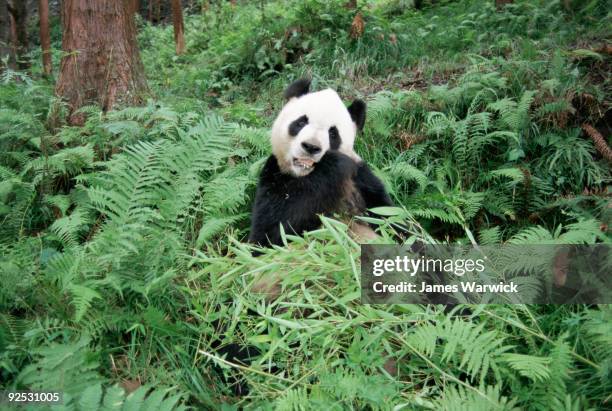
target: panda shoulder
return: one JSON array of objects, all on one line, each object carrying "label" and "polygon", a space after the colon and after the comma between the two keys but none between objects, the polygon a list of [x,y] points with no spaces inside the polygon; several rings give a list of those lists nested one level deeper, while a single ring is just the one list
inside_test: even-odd
[{"label": "panda shoulder", "polygon": [[266,161],[260,173],[260,179],[274,178],[278,174],[280,173],[280,170],[277,159],[274,154],[271,154]]}]

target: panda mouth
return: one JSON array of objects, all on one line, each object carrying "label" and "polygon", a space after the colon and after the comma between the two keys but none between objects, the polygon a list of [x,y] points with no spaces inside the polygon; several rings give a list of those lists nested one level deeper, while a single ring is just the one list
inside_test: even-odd
[{"label": "panda mouth", "polygon": [[314,164],[314,160],[306,158],[294,158],[293,161],[293,165],[297,167],[301,168],[305,170],[309,170],[313,168]]}]

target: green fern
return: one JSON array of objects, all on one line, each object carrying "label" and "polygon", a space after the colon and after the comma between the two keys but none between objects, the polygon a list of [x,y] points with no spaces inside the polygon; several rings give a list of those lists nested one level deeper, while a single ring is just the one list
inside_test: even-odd
[{"label": "green fern", "polygon": [[444,320],[431,324],[423,324],[418,327],[408,340],[418,351],[440,363],[453,366],[470,376],[473,382],[477,377],[482,384],[490,370],[497,372],[498,362],[503,358],[502,354],[512,347],[504,345],[504,338],[499,336],[496,331],[485,331],[485,324],[478,325],[457,319],[458,320]]},{"label": "green fern", "polygon": [[501,386],[484,386],[481,393],[473,391],[460,386],[450,386],[446,387],[442,396],[436,401],[434,406],[438,409],[452,411],[512,411],[522,409],[517,406],[517,401],[503,396]]},{"label": "green fern", "polygon": [[422,171],[415,167],[409,164],[404,162],[405,163],[396,163],[392,165],[389,169],[389,174],[395,177],[401,178],[405,180],[410,180],[415,181],[418,185],[421,191],[425,190],[428,184],[428,178]]},{"label": "green fern", "polygon": [[48,228],[59,237],[63,245],[67,248],[77,247],[81,243],[81,239],[85,231],[92,223],[91,218],[87,212],[77,208],[69,215],[60,218],[54,221],[52,225]]},{"label": "green fern", "polygon": [[35,390],[41,390],[48,389],[48,381],[56,381],[56,388],[71,396],[76,396],[82,392],[91,385],[97,384],[103,381],[97,371],[99,364],[96,356],[88,348],[91,341],[90,337],[84,337],[73,343],[63,344],[55,343],[35,349],[31,352],[37,360],[23,369],[17,379],[18,383]]},{"label": "green fern", "polygon": [[484,229],[479,232],[479,243],[482,245],[493,245],[501,243],[502,238],[501,231],[500,227],[491,227],[493,228]]},{"label": "green fern", "polygon": [[507,127],[510,131],[519,132],[525,130],[529,120],[529,116],[530,108],[533,102],[536,93],[533,91],[525,91],[517,102],[509,98],[505,98],[489,104],[488,108],[499,113],[499,120],[503,126]]},{"label": "green fern", "polygon": [[551,358],[545,357],[538,357],[527,355],[512,353],[505,353],[502,357],[503,361],[507,362],[512,369],[516,370],[519,374],[528,378],[535,382],[542,382],[550,378],[549,366],[551,362]]}]

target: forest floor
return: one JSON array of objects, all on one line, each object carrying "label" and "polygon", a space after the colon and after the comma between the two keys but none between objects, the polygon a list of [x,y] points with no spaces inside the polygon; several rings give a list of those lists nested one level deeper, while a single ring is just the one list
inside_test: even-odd
[{"label": "forest floor", "polygon": [[[612,407],[612,311],[609,305],[464,305],[451,310],[438,305],[364,305],[360,303],[359,246],[348,234],[345,224],[322,217],[322,228],[300,238],[287,236],[288,245],[252,255],[253,247],[245,243],[258,173],[270,151],[268,133],[287,83],[305,75],[313,79],[313,89],[334,88],[346,102],[358,96],[368,103],[367,125],[356,141],[356,150],[384,182],[397,206],[378,222],[381,244],[395,241],[393,222],[401,222],[410,232],[408,240],[452,244],[610,244],[610,202],[610,72],[611,16],[605,1],[588,1],[567,9],[564,2],[520,1],[496,11],[492,0],[447,1],[415,11],[400,1],[374,1],[361,8],[364,30],[342,1],[311,0],[287,2],[211,6],[205,13],[185,15],[186,55],[175,56],[172,28],[139,21],[139,42],[150,91],[146,105],[103,113],[96,107],[86,107],[87,123],[80,128],[64,124],[66,109],[53,95],[53,79],[43,79],[37,66],[28,74],[5,70],[0,83],[0,388],[58,389],[65,393],[63,409],[170,409],[184,405],[199,409],[470,409],[603,409]],[[281,296],[271,303],[249,289],[257,277],[281,273],[283,279]],[[255,346],[259,352],[253,362],[241,365],[223,356],[223,346]],[[59,31],[53,27],[55,73],[61,53]],[[517,255],[526,268],[537,263]],[[545,292],[544,279],[533,287]]]}]

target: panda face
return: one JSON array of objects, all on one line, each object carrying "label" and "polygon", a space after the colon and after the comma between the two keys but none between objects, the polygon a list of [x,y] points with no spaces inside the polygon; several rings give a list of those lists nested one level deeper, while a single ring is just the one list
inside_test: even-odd
[{"label": "panda face", "polygon": [[[314,170],[321,159],[329,150],[338,150],[357,160],[361,160],[353,150],[353,146],[358,126],[364,123],[358,119],[365,116],[365,104],[358,100],[347,109],[336,92],[330,89],[321,91],[312,93],[294,93],[281,111],[273,124],[271,139],[273,153],[277,159],[281,171],[296,177],[306,176]],[[356,118],[350,110],[357,104],[361,109],[362,117]],[[292,85],[287,91],[286,95],[290,92]]]}]

